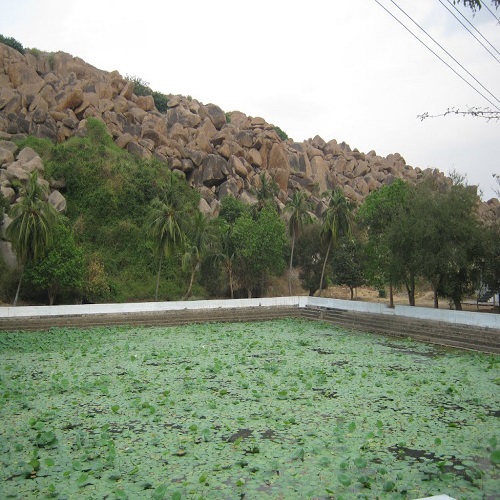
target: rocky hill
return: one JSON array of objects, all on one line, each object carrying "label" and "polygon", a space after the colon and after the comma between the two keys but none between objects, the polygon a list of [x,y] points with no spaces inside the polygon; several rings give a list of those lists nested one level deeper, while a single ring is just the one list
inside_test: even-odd
[{"label": "rocky hill", "polygon": [[[412,183],[431,176],[444,185],[452,182],[439,170],[412,168],[398,152],[382,158],[373,151],[363,153],[335,140],[326,141],[318,136],[299,143],[283,137],[281,131],[260,117],[251,117],[237,111],[226,113],[216,104],[203,104],[195,99],[169,94],[166,113],[158,112],[153,95],[135,95],[135,83],[115,72],[108,72],[97,69],[78,58],[62,52],[48,54],[37,51],[27,51],[24,55],[0,43],[0,158],[0,184],[2,191],[11,203],[15,202],[11,183],[24,178],[33,168],[44,170],[30,153],[19,158],[12,142],[30,135],[64,141],[74,135],[85,135],[87,118],[95,117],[104,121],[117,146],[142,157],[155,157],[173,169],[183,172],[190,184],[201,192],[202,199],[200,208],[207,213],[217,214],[220,199],[230,194],[250,204],[256,201],[253,194],[258,186],[263,172],[279,185],[279,200],[283,205],[295,190],[308,190],[315,200],[318,214],[323,210],[320,196],[325,190],[340,185],[350,199],[360,202],[371,192],[399,177]],[[491,200],[479,208],[486,217],[500,217],[499,200]],[[60,207],[63,202],[58,193],[53,195]],[[50,186],[54,192],[60,186]]]}]

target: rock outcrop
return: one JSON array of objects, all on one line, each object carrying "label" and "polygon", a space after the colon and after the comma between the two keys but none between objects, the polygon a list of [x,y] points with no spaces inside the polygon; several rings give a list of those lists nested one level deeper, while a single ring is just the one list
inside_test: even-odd
[{"label": "rock outcrop", "polygon": [[[134,84],[115,71],[109,72],[98,70],[80,59],[62,52],[48,54],[36,52],[23,55],[8,46],[0,44],[0,157],[0,183],[3,194],[11,203],[15,203],[15,192],[12,188],[12,182],[24,182],[33,169],[43,172],[43,165],[36,155],[16,151],[13,141],[31,135],[61,142],[75,135],[85,135],[87,118],[93,117],[103,121],[118,146],[136,155],[165,162],[166,168],[182,172],[190,184],[201,192],[203,202],[200,206],[208,213],[216,214],[222,197],[230,195],[250,203],[263,173],[279,185],[279,201],[284,204],[295,190],[305,190],[311,193],[319,214],[322,210],[320,194],[327,189],[342,185],[346,196],[359,203],[373,191],[398,179],[416,182],[429,176],[445,185],[452,182],[438,170],[413,168],[397,153],[382,157],[371,151],[366,154],[334,140],[326,141],[318,136],[300,143],[281,139],[275,127],[260,117],[251,117],[237,111],[226,113],[218,106],[177,95],[169,95],[167,113],[161,113],[156,109],[153,97],[134,95]],[[52,191],[49,199],[61,210],[65,204],[61,194]],[[499,212],[498,204],[492,203],[484,213]]]}]

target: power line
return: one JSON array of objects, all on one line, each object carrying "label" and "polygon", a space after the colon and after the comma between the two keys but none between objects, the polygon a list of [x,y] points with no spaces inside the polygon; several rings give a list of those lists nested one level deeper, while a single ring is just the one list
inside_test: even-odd
[{"label": "power line", "polygon": [[495,104],[487,97],[460,74],[448,63],[416,35],[400,20],[391,12],[383,5],[381,4],[379,0],[373,0],[382,8],[396,21],[404,28],[415,38],[444,64],[458,76],[462,80],[468,85],[477,93],[487,101],[494,107],[500,110],[496,104]]},{"label": "power line", "polygon": [[500,20],[492,10],[485,4],[483,4],[483,8],[484,6],[496,20],[500,23]]},{"label": "power line", "polygon": [[[492,97],[500,104],[500,100],[493,94],[483,85],[455,58],[438,42],[423,28],[410,16],[393,0],[389,0],[422,31],[437,45],[457,64],[478,84]],[[500,110],[496,104],[495,107]]]},{"label": "power line", "polygon": [[[457,20],[490,54],[496,61],[500,63],[500,60],[481,42],[457,16],[454,12],[452,12],[448,6],[444,4],[443,0],[439,0],[440,2]],[[465,20],[492,48],[495,51],[500,55],[500,53],[482,34],[456,7],[450,0],[447,0],[448,4],[455,9],[456,12],[462,16]]]}]

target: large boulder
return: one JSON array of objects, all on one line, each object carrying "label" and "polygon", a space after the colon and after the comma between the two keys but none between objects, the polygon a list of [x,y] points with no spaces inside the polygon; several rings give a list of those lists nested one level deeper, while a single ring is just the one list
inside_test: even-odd
[{"label": "large boulder", "polygon": [[66,211],[67,205],[66,200],[62,194],[57,190],[53,190],[50,194],[48,198],[48,203],[54,207],[57,211],[61,213]]},{"label": "large boulder", "polygon": [[204,159],[201,166],[202,180],[203,185],[208,187],[221,185],[224,182],[229,174],[228,162],[220,156],[215,154],[209,154]]},{"label": "large boulder", "polygon": [[203,111],[208,116],[216,129],[219,130],[226,124],[226,116],[220,107],[214,104],[208,104],[201,107],[200,110],[200,114],[203,118]]},{"label": "large boulder", "polygon": [[0,144],[0,166],[1,166],[5,164],[9,164],[13,162],[14,160],[14,156],[12,152],[7,149],[3,148]]},{"label": "large boulder", "polygon": [[322,156],[318,155],[311,158],[310,162],[311,168],[314,178],[315,182],[319,185],[320,192],[323,192],[329,189],[329,165]]}]

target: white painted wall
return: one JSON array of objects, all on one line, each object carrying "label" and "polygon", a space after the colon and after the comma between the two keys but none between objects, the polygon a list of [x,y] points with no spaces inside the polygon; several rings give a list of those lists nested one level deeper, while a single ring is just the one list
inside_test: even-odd
[{"label": "white painted wall", "polygon": [[208,300],[177,302],[155,302],[111,304],[94,304],[51,306],[0,307],[0,318],[79,315],[102,314],[111,314],[147,312],[156,312],[180,310],[225,309],[255,307],[267,307],[286,306],[303,308],[307,306],[331,308],[342,310],[391,315],[404,317],[482,327],[487,327],[500,330],[500,314],[480,313],[398,305],[393,309],[388,308],[387,304],[304,296],[293,296],[291,297],[281,297],[227,300]]}]

